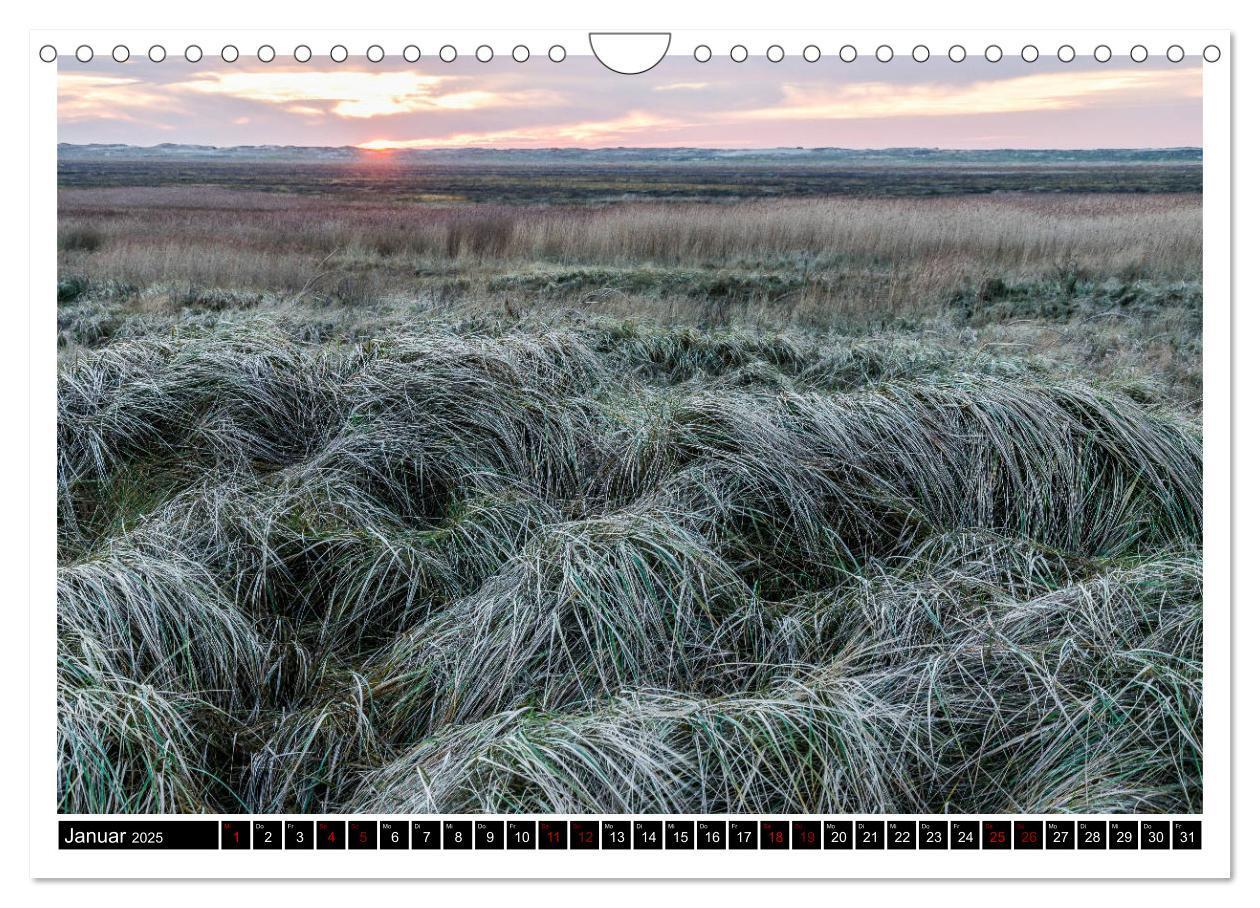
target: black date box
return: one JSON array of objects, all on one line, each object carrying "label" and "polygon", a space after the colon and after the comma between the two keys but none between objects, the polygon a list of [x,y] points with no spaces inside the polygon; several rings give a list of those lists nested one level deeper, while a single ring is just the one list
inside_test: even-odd
[{"label": "black date box", "polygon": [[980,825],[978,821],[950,821],[950,849],[955,850],[974,850],[980,848]]},{"label": "black date box", "polygon": [[[598,825],[588,821],[577,821],[570,823],[560,820],[538,820],[536,833],[537,847],[541,850],[568,850],[572,838],[573,848],[598,849]],[[581,846],[576,842],[580,835],[586,840]]]},{"label": "black date box", "polygon": [[853,821],[825,820],[822,822],[824,849],[853,849]]},{"label": "black date box", "polygon": [[379,821],[379,848],[385,850],[409,849],[410,845],[409,838],[409,827],[407,821],[397,820]]},{"label": "black date box", "polygon": [[728,825],[728,848],[732,850],[754,850],[758,848],[759,842],[759,835],[756,822],[749,820],[741,820],[739,821],[730,821]]},{"label": "black date box", "polygon": [[473,833],[471,821],[456,821],[444,820],[442,824],[442,850],[468,850],[473,848]]},{"label": "black date box", "polygon": [[908,820],[891,820],[886,822],[886,847],[890,850],[912,850],[916,848],[915,822]]},{"label": "black date box", "polygon": [[1013,824],[1013,847],[1017,850],[1044,850],[1044,825],[1042,821],[1015,820]]},{"label": "black date box", "polygon": [[337,850],[346,848],[346,826],[345,821],[316,821],[316,849],[321,850]]},{"label": "black date box", "polygon": [[242,820],[220,821],[220,847],[224,850],[250,850],[250,831],[248,823]]},{"label": "black date box", "polygon": [[1108,847],[1113,850],[1130,850],[1138,848],[1138,823],[1134,821],[1121,821],[1113,820],[1108,822]]},{"label": "black date box", "polygon": [[788,849],[790,845],[790,834],[788,821],[776,820],[763,820],[759,822],[760,848],[766,850]]},{"label": "black date box", "polygon": [[252,848],[256,850],[280,850],[283,845],[283,835],[281,827],[281,821],[252,821],[251,829]]},{"label": "black date box", "polygon": [[1170,821],[1163,821],[1141,820],[1139,824],[1140,845],[1142,849],[1169,849],[1171,846]]},{"label": "black date box", "polygon": [[478,850],[504,850],[504,821],[475,821],[473,825],[475,846]]},{"label": "black date box", "polygon": [[697,848],[703,850],[725,850],[727,839],[727,825],[725,821],[715,821],[703,820],[697,822]]},{"label": "black date box", "polygon": [[918,846],[920,850],[946,850],[949,845],[949,833],[947,821],[930,820],[932,821],[918,821]]},{"label": "black date box", "polygon": [[377,821],[353,820],[348,823],[347,843],[351,850],[377,850]]},{"label": "black date box", "polygon": [[796,820],[791,823],[792,841],[792,848],[808,850],[820,849],[822,844],[822,826],[821,821]]},{"label": "black date box", "polygon": [[288,820],[284,822],[284,850],[309,850],[314,848],[314,842],[315,834],[313,821]]},{"label": "black date box", "polygon": [[1107,830],[1105,821],[1077,821],[1077,850],[1102,850],[1107,848]]},{"label": "black date box", "polygon": [[[594,822],[584,821],[577,821],[570,823],[560,820],[542,820],[537,822],[537,847],[542,850],[565,850],[569,848],[571,838],[574,849],[598,849],[598,827]],[[579,838],[583,839],[582,844],[577,843]]]},{"label": "black date box", "polygon": [[1045,848],[1049,850],[1073,850],[1076,846],[1076,823],[1072,821],[1053,820],[1045,822]]},{"label": "black date box", "polygon": [[664,828],[664,841],[666,850],[690,850],[695,848],[695,821],[665,821]]},{"label": "black date box", "polygon": [[1202,834],[1202,821],[1176,820],[1172,822],[1172,849],[1177,850],[1187,849],[1198,850],[1202,848],[1201,838]]},{"label": "black date box", "polygon": [[859,820],[854,823],[854,833],[855,847],[860,850],[882,850],[885,846],[885,821]]},{"label": "black date box", "polygon": [[629,821],[603,821],[601,825],[601,843],[604,850],[623,850],[632,848],[632,838],[631,825]]},{"label": "black date box", "polygon": [[637,850],[650,850],[663,849],[663,821],[649,821],[633,821],[633,847]]},{"label": "black date box", "polygon": [[441,848],[441,822],[436,820],[410,821],[411,839],[411,848],[421,850],[436,850]]},{"label": "black date box", "polygon": [[[601,833],[599,824],[595,821],[581,820],[583,821],[570,821],[569,829],[570,848],[574,850],[599,850]],[[550,844],[545,847],[552,847]]]},{"label": "black date box", "polygon": [[[507,850],[534,850],[537,845],[537,824],[533,821],[507,821],[504,836]],[[554,824],[564,830],[563,822]]]},{"label": "black date box", "polygon": [[1008,850],[1012,848],[1011,821],[985,820],[982,824],[982,848],[993,850]]}]

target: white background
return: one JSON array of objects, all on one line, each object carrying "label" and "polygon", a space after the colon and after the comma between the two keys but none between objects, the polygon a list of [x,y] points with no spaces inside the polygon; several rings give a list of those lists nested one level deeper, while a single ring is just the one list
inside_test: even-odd
[{"label": "white background", "polygon": [[[971,27],[1026,28],[1032,41],[1037,27],[1226,27],[1239,25],[1238,7],[1223,3],[1154,2],[1119,4],[1058,0],[1044,9],[1000,3],[903,3],[857,8],[837,4],[721,2],[688,4],[639,0],[620,9],[579,2],[480,2],[435,8],[425,4],[267,3],[219,0],[212,9],[152,2],[113,4],[65,1],[24,12],[27,19],[9,24],[3,56],[10,128],[3,142],[5,193],[4,291],[9,310],[0,341],[0,394],[6,431],[0,442],[0,497],[10,517],[0,525],[0,558],[8,620],[4,628],[5,747],[0,749],[9,794],[1,853],[14,883],[27,876],[25,848],[27,685],[27,454],[28,394],[27,305],[34,298],[27,287],[26,142],[17,125],[26,121],[27,53],[24,29],[31,27],[298,27],[378,26],[384,44],[391,28],[572,26],[584,30],[773,27],[877,28],[883,26],[961,29]],[[1018,898],[1022,904],[1061,903],[1065,900],[1140,899],[1145,906],[1243,897],[1242,886],[1215,884],[1209,893],[1181,883],[1130,883],[1015,886],[1009,883],[846,884],[846,891],[823,892],[817,884],[651,884],[634,888],[583,883],[551,884],[432,884],[413,894],[397,891],[405,883],[323,884],[242,883],[175,893],[170,883],[28,884],[24,895],[41,902],[101,905],[149,903],[168,898],[256,901],[275,898],[340,903],[407,898],[501,900],[522,903],[580,900],[603,903],[648,899],[722,900],[723,905],[840,898],[953,902]],[[1236,33],[1225,59],[1234,72],[1234,182],[1235,248],[1244,258],[1235,276],[1235,452],[1236,552],[1239,556],[1235,615],[1235,737],[1234,868],[1238,881],[1254,881],[1258,874],[1245,821],[1259,822],[1250,770],[1255,767],[1255,659],[1249,657],[1255,638],[1255,607],[1246,568],[1257,550],[1257,529],[1246,522],[1255,493],[1254,469],[1256,358],[1249,349],[1255,336],[1256,283],[1246,271],[1256,242],[1251,194],[1255,181],[1245,162],[1255,156],[1254,124],[1245,113],[1254,99],[1247,33]]]}]

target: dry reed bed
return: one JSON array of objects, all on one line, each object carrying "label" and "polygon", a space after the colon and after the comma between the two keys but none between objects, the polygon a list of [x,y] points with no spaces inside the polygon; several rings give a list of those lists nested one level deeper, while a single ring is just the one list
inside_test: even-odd
[{"label": "dry reed bed", "polygon": [[392,286],[413,286],[416,267],[426,273],[454,260],[462,265],[597,264],[618,267],[742,266],[792,270],[849,270],[922,274],[924,290],[950,289],[962,277],[994,274],[1019,279],[1040,277],[1066,265],[1101,274],[1184,280],[1198,276],[1201,259],[1201,201],[1198,195],[1012,195],[926,199],[823,199],[737,202],[732,204],[632,203],[603,208],[395,206],[345,202],[330,215],[323,199],[225,190],[181,188],[62,190],[60,202],[61,272],[139,287],[188,282],[214,288],[297,292],[328,275],[369,267],[391,275]]}]

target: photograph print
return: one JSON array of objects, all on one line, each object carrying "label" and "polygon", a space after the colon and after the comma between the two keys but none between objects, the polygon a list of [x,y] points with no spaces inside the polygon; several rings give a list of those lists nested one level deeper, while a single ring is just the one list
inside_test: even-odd
[{"label": "photograph print", "polygon": [[57,809],[64,814],[885,814],[1201,813],[1203,802],[1202,63],[1195,59],[930,59],[671,55],[641,75],[615,74],[590,55],[442,59],[426,47],[418,60],[204,58],[59,60],[57,183]]}]

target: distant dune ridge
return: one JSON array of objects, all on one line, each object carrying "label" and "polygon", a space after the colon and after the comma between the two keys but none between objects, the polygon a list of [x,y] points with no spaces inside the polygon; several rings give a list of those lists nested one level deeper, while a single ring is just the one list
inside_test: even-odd
[{"label": "distant dune ridge", "polygon": [[[1201,147],[1117,149],[1010,149],[976,150],[928,148],[889,148],[875,149],[775,147],[763,148],[554,148],[540,149],[472,147],[466,148],[399,149],[386,152],[390,158],[405,161],[489,163],[656,163],[751,162],[762,161],[843,164],[909,164],[932,165],[971,164],[1131,164],[1135,163],[1202,164]],[[66,161],[171,159],[216,160],[352,161],[379,158],[384,153],[351,146],[218,146],[166,143],[152,146],[59,143],[58,160]]]}]

